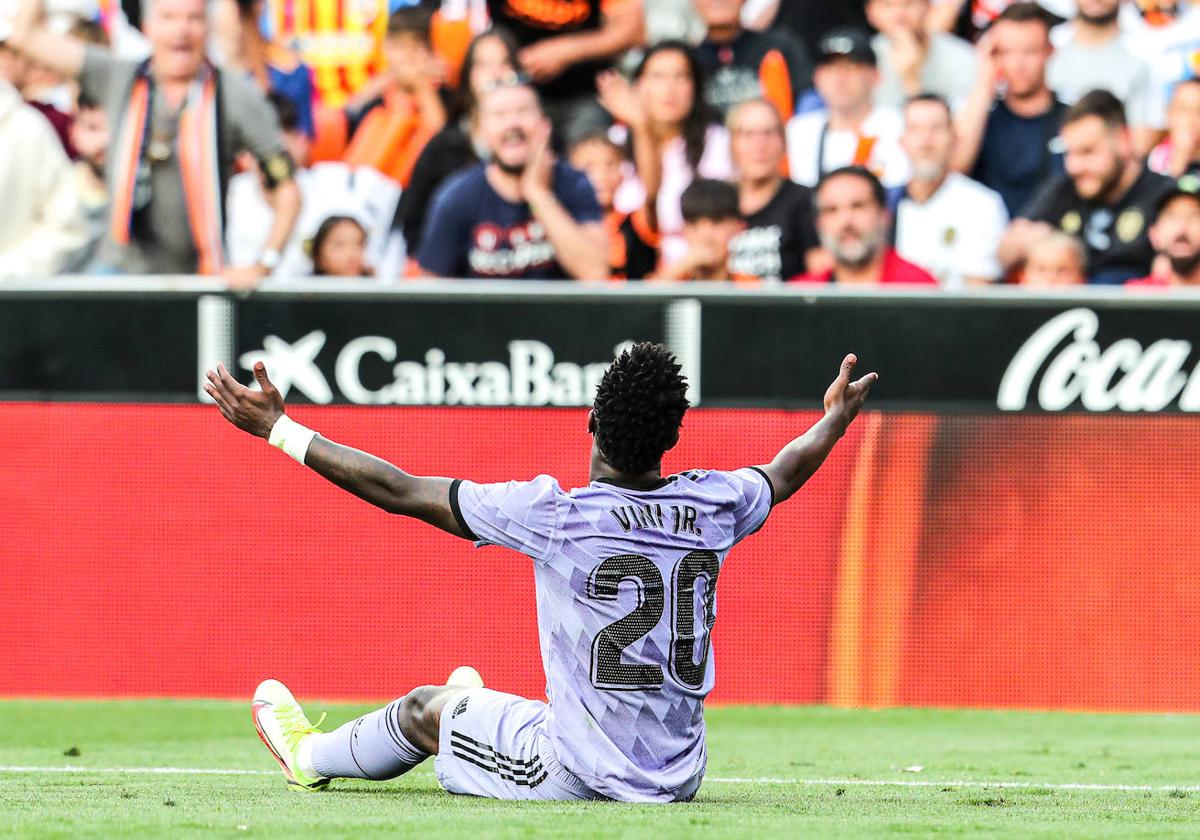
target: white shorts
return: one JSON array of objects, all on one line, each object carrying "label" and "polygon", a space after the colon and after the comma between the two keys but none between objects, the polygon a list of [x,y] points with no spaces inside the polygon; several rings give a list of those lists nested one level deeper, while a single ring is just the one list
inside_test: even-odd
[{"label": "white shorts", "polygon": [[604,798],[590,789],[576,776],[558,763],[545,731],[547,704],[483,688],[471,688],[452,695],[441,713],[438,755],[435,760],[435,771],[440,784],[450,793],[511,800],[583,800]]}]

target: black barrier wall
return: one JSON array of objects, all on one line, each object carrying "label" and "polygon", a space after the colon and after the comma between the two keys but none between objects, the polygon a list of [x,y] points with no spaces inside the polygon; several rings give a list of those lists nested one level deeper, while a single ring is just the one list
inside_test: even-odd
[{"label": "black barrier wall", "polygon": [[423,283],[389,288],[341,281],[290,285],[234,296],[209,281],[101,281],[88,279],[0,287],[0,399],[179,402],[199,400],[201,371],[221,360],[245,381],[254,362],[262,359],[290,401],[322,404],[575,406],[587,404],[603,368],[624,345],[637,340],[665,341],[677,351],[693,384],[693,401],[709,406],[814,407],[843,353],[852,351],[883,376],[871,404],[883,410],[1200,412],[1200,296],[1084,289],[1070,295],[1039,295],[1014,288],[970,295],[793,289],[766,292],[675,286],[549,284]]}]

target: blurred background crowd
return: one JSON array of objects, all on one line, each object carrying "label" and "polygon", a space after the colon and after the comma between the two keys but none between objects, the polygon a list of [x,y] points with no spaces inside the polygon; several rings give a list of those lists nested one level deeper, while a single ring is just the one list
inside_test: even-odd
[{"label": "blurred background crowd", "polygon": [[1200,4],[1166,0],[440,0],[0,0],[0,278],[77,274],[211,274],[236,287],[313,276],[369,276],[390,284],[416,277],[780,283],[921,284],[953,290],[998,284],[1178,286],[1200,281]]}]

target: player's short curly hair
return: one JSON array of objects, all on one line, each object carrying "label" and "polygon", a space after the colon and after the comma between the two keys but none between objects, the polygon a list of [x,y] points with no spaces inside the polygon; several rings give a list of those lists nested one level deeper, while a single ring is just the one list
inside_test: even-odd
[{"label": "player's short curly hair", "polygon": [[597,389],[591,430],[601,453],[609,464],[624,473],[633,475],[645,472],[658,466],[664,453],[674,446],[677,441],[683,417],[690,404],[686,396],[687,382],[673,353],[664,345],[641,341],[621,353],[604,374]]}]

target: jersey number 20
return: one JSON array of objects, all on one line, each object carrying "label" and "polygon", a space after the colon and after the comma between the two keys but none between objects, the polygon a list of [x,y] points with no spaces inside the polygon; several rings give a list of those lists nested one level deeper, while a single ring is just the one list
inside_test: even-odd
[{"label": "jersey number 20", "polygon": [[[662,618],[665,608],[665,588],[662,573],[646,556],[627,554],[608,558],[594,569],[588,580],[588,597],[600,600],[616,600],[622,580],[634,581],[638,588],[638,606],[632,612],[601,630],[592,644],[591,681],[598,688],[608,690],[657,690],[665,683],[662,666],[648,663],[627,663],[621,661],[622,650],[651,632]],[[682,557],[672,572],[672,642],[668,658],[673,678],[689,688],[700,688],[703,684],[708,660],[711,628],[715,622],[715,592],[720,565],[716,553],[697,549]],[[698,662],[695,657],[696,629],[696,583],[701,578],[705,579],[702,606],[704,613],[703,642]]]}]

